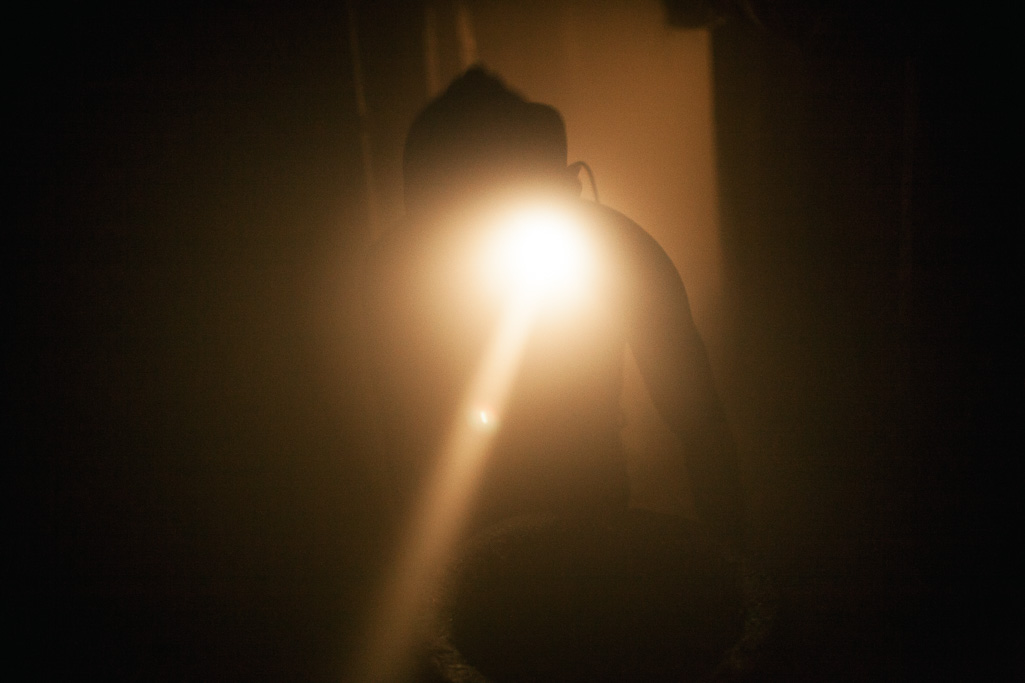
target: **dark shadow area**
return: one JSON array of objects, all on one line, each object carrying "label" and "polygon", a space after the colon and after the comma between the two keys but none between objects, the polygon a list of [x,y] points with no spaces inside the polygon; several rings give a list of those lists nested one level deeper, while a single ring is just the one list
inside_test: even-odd
[{"label": "dark shadow area", "polygon": [[516,518],[498,524],[473,540],[452,569],[441,619],[450,648],[432,653],[442,664],[441,671],[456,671],[450,660],[460,655],[490,681],[657,681],[706,680],[714,673],[729,681],[749,671],[753,655],[763,646],[771,598],[697,525],[678,518],[635,510],[600,519]]},{"label": "dark shadow area", "polygon": [[[358,340],[357,268],[370,244],[346,5],[307,3],[300,9],[258,3],[244,7],[80,9],[53,16],[39,11],[16,31],[10,160],[13,209],[5,243],[8,327],[15,348],[4,364],[15,571],[9,615],[18,626],[15,660],[40,680],[338,680],[391,546],[386,487],[374,453]],[[735,425],[759,556],[780,590],[779,611],[754,680],[1008,680],[1021,676],[1016,425],[1021,403],[1017,222],[1010,210],[1012,144],[1009,40],[1000,34],[1001,17],[946,14],[917,5],[880,13],[838,3],[741,3],[712,29],[718,162],[729,325],[720,392]],[[394,206],[398,137],[425,102],[421,5],[365,2],[357,12],[384,206]],[[697,23],[724,12],[718,5],[675,13]],[[452,75],[455,36],[442,37],[442,72]],[[550,19],[540,8],[521,23]]]},{"label": "dark shadow area", "polygon": [[713,32],[723,240],[737,312],[733,336],[738,408],[754,458],[752,475],[768,533],[761,538],[781,577],[780,680],[793,668],[812,680],[1010,678],[1020,669],[1021,628],[999,626],[1020,603],[1012,576],[1020,562],[1002,535],[1017,527],[1008,445],[1021,390],[1020,364],[1014,354],[1021,337],[1006,313],[1017,306],[1019,285],[1012,245],[1005,143],[1012,131],[1000,105],[1003,87],[995,74],[1009,43],[963,14],[925,11],[919,2],[884,9],[810,3],[750,3],[758,21],[728,21]]},{"label": "dark shadow area", "polygon": [[100,6],[34,19],[21,37],[14,147],[16,221],[9,231],[16,356],[6,362],[10,452],[18,470],[16,563],[21,579],[11,612],[28,644],[33,677],[42,680],[91,677],[109,680],[332,680],[361,590],[376,567],[376,495],[364,471],[363,410],[355,386],[354,339],[345,322],[355,304],[348,294],[364,239],[359,144],[342,7],[305,7],[302,12],[259,3],[250,7],[147,7],[131,13]]}]

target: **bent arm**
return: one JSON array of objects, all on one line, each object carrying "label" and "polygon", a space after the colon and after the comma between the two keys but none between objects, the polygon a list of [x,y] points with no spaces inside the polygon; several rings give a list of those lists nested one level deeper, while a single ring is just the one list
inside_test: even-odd
[{"label": "bent arm", "polygon": [[738,539],[743,524],[744,510],[735,443],[716,390],[705,347],[694,324],[685,287],[673,263],[653,238],[634,224],[629,240],[632,244],[628,263],[630,290],[626,314],[627,338],[652,400],[664,421],[679,438],[682,445],[681,460],[690,482],[698,515],[716,534],[731,539]]}]

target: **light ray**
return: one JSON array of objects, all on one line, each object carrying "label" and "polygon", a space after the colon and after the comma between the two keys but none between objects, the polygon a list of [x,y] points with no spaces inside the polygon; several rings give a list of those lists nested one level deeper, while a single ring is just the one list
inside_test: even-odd
[{"label": "light ray", "polygon": [[369,647],[353,681],[364,683],[395,683],[404,680],[413,646],[418,639],[420,620],[429,608],[427,602],[451,549],[459,534],[495,430],[491,427],[495,422],[511,386],[529,332],[535,301],[533,297],[520,295],[504,316],[459,412],[460,416],[474,416],[477,428],[467,425],[464,418],[457,419],[440,454],[439,463],[416,514],[409,537],[403,546],[405,550],[396,564],[385,600],[374,617],[369,635]]},{"label": "light ray", "polygon": [[594,258],[569,212],[552,205],[532,204],[508,213],[499,225],[489,253],[480,254],[486,274],[500,277],[506,308],[439,453],[436,468],[428,484],[386,588],[385,597],[374,614],[368,636],[368,646],[357,668],[353,683],[398,683],[405,680],[425,619],[429,618],[429,601],[459,535],[476,491],[479,478],[536,316],[541,307],[566,303],[584,288]]}]

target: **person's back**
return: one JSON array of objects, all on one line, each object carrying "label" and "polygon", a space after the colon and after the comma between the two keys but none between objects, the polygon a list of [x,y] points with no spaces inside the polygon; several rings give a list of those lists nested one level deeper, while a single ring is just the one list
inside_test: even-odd
[{"label": "person's back", "polygon": [[368,308],[378,364],[378,382],[390,451],[400,455],[408,474],[419,480],[431,466],[449,430],[463,417],[467,429],[494,429],[479,497],[488,519],[514,513],[545,510],[558,511],[626,505],[627,483],[619,439],[620,419],[619,394],[624,336],[622,313],[613,303],[613,287],[593,279],[585,295],[572,302],[536,306],[522,348],[511,350],[515,373],[500,405],[479,405],[479,412],[459,416],[464,397],[509,312],[510,300],[499,288],[488,287],[487,274],[478,267],[481,243],[442,231],[408,227],[389,236],[377,249]]},{"label": "person's back", "polygon": [[[472,70],[425,110],[411,130],[406,149],[407,219],[378,244],[369,262],[366,307],[387,444],[412,493],[432,467],[448,431],[464,419],[468,428],[495,429],[480,485],[475,525],[521,512],[584,513],[627,506],[628,484],[620,439],[620,389],[624,348],[631,345],[654,399],[670,427],[699,447],[697,484],[712,480],[711,507],[720,509],[728,525],[736,516],[735,461],[700,339],[693,326],[682,281],[664,251],[642,229],[617,212],[578,198],[579,186],[567,172],[565,130],[555,110],[522,100],[485,73]],[[493,415],[490,406],[479,406],[480,415],[460,415],[465,394],[513,304],[507,291],[493,284],[493,267],[482,256],[494,234],[495,207],[526,197],[541,197],[568,210],[588,248],[593,267],[581,275],[577,294],[570,299],[537,300],[522,349],[518,351],[507,398]],[[695,491],[701,513],[702,492]]]}]

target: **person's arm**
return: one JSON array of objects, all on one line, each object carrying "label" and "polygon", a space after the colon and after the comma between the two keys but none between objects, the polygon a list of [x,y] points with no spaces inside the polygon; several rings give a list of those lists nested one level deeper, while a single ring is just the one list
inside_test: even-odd
[{"label": "person's arm", "polygon": [[715,387],[705,347],[694,324],[685,287],[672,261],[657,242],[639,227],[627,221],[623,227],[625,244],[628,252],[626,264],[629,287],[626,305],[627,339],[652,400],[664,421],[679,438],[683,449],[681,460],[690,482],[698,517],[717,535],[739,541],[744,515],[744,508],[735,443]]}]

